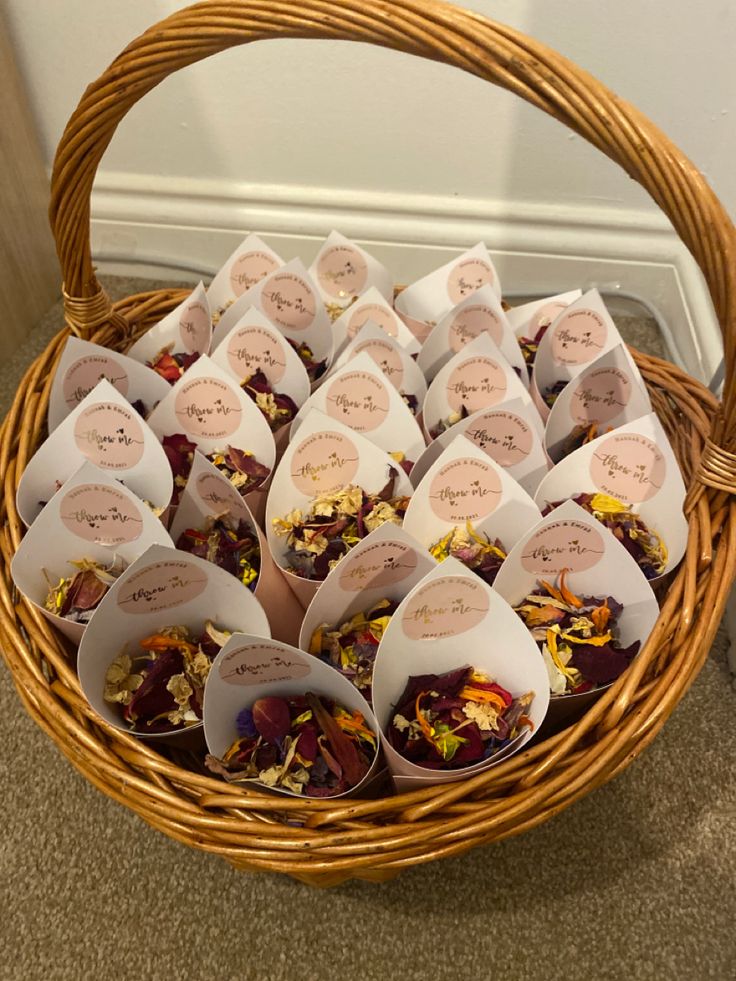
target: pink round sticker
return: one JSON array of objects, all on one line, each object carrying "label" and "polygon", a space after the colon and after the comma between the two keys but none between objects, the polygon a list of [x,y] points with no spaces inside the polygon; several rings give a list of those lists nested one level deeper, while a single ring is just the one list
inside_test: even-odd
[{"label": "pink round sticker", "polygon": [[188,353],[204,353],[209,347],[211,332],[211,321],[208,309],[201,302],[193,302],[186,307],[180,317],[179,324],[180,335],[182,343]]},{"label": "pink round sticker", "polygon": [[469,414],[484,408],[494,405],[503,400],[507,389],[507,381],[503,367],[498,363],[485,356],[476,356],[461,362],[451,373],[447,383],[447,399],[452,410],[459,411],[463,405]]},{"label": "pink round sticker", "polygon": [[327,248],[322,253],[317,264],[317,275],[322,289],[331,296],[341,298],[358,294],[363,291],[367,280],[367,262],[357,249],[348,245],[336,245]]},{"label": "pink round sticker", "polygon": [[469,457],[465,457],[453,461],[442,467],[433,478],[429,490],[429,503],[434,514],[442,520],[452,523],[461,524],[468,520],[473,521],[485,517],[493,512],[501,499],[502,490],[500,477],[494,469],[484,461]]},{"label": "pink round sticker", "polygon": [[237,297],[241,295],[279,267],[280,263],[273,255],[259,250],[242,253],[233,263],[230,272],[230,282],[233,293]]},{"label": "pink round sticker", "polygon": [[388,414],[390,402],[389,391],[384,383],[376,376],[360,371],[354,371],[342,375],[331,383],[326,393],[326,411],[329,416],[342,422],[358,432],[370,432],[382,425]]},{"label": "pink round sticker", "polygon": [[293,454],[290,470],[293,482],[299,491],[309,497],[334,490],[350,484],[358,471],[359,461],[358,450],[349,438],[340,433],[325,431],[313,434],[300,443]]},{"label": "pink round sticker", "polygon": [[247,518],[247,507],[241,497],[225,477],[219,477],[211,473],[202,473],[198,478],[196,484],[197,491],[201,499],[208,507],[211,514],[221,514],[226,511],[235,518]]},{"label": "pink round sticker", "polygon": [[471,295],[483,286],[493,282],[493,272],[490,265],[485,260],[475,257],[471,257],[458,262],[452,269],[448,277],[447,290],[453,304],[457,304]]},{"label": "pink round sticker", "polygon": [[607,339],[608,332],[605,322],[599,313],[588,309],[573,309],[563,316],[554,327],[551,334],[551,351],[553,359],[559,364],[568,365],[586,364],[600,355]]},{"label": "pink round sticker", "polygon": [[447,576],[431,581],[417,591],[408,604],[402,616],[402,629],[410,640],[433,640],[460,635],[479,625],[485,619],[490,607],[488,588],[479,579],[477,583],[468,578],[456,576]]},{"label": "pink round sticker", "polygon": [[174,407],[177,419],[185,432],[192,435],[208,439],[220,439],[232,435],[241,423],[242,408],[237,394],[230,385],[219,379],[210,377],[198,377],[186,382],[177,394]]},{"label": "pink round sticker", "polygon": [[144,434],[139,418],[132,409],[111,402],[95,403],[82,411],[75,421],[74,430],[75,443],[80,452],[94,464],[105,469],[121,471],[135,467],[142,458],[144,450]]},{"label": "pink round sticker", "polygon": [[342,589],[351,592],[359,592],[364,589],[381,589],[405,580],[417,568],[418,558],[415,549],[403,542],[395,541],[380,541],[369,546],[356,555],[348,556],[340,565],[339,581]]},{"label": "pink round sticker", "polygon": [[136,504],[119,489],[103,484],[85,484],[74,488],[64,495],[60,503],[60,515],[63,525],[74,535],[86,541],[106,546],[116,546],[137,540],[142,533],[143,523],[142,515]]},{"label": "pink round sticker", "polygon": [[519,416],[510,412],[500,410],[483,413],[465,428],[464,435],[491,457],[496,463],[505,468],[514,467],[528,457],[533,445],[533,434],[531,426]]},{"label": "pink round sticker", "polygon": [[63,381],[63,397],[68,408],[73,409],[92,391],[101,380],[106,379],[124,396],[128,394],[129,382],[126,370],[114,359],[105,355],[91,355],[80,358],[68,368]]},{"label": "pink round sticker", "polygon": [[591,525],[574,520],[563,520],[550,523],[530,538],[523,550],[521,558],[522,567],[528,572],[537,575],[543,574],[556,575],[565,570],[573,572],[584,572],[595,566],[603,556],[605,548],[601,533]]},{"label": "pink round sticker", "polygon": [[486,304],[469,304],[454,317],[449,329],[449,341],[451,350],[455,353],[482,333],[487,333],[496,344],[500,343],[502,336],[502,326],[501,321],[496,312]]},{"label": "pink round sticker", "polygon": [[570,403],[570,413],[573,420],[579,423],[604,423],[617,417],[628,403],[631,395],[632,387],[629,377],[617,368],[601,368],[586,375],[580,380],[576,382]]},{"label": "pink round sticker", "polygon": [[358,305],[348,320],[347,331],[348,338],[353,339],[367,322],[371,321],[382,329],[390,336],[394,338],[398,337],[398,327],[396,318],[391,310],[376,303],[369,303],[362,305]]},{"label": "pink round sticker", "polygon": [[175,560],[156,563],[137,572],[121,585],[117,598],[117,605],[123,612],[134,614],[144,614],[168,610],[189,602],[204,592],[209,581],[206,573],[194,564]]},{"label": "pink round sticker", "polygon": [[276,325],[294,330],[305,330],[314,322],[317,308],[315,295],[308,283],[302,277],[290,272],[276,272],[264,286],[262,294],[262,308],[267,317]]},{"label": "pink round sticker", "polygon": [[280,381],[286,371],[286,355],[283,342],[276,333],[261,326],[244,326],[233,333],[228,343],[227,351],[228,361],[233,372],[241,379],[246,379],[260,370],[265,374],[269,382],[274,385]]},{"label": "pink round sticker", "polygon": [[354,356],[364,353],[368,354],[371,358],[392,383],[395,387],[399,387],[402,381],[404,372],[401,355],[395,346],[388,342],[378,339],[371,339],[360,343],[354,348]]},{"label": "pink round sticker", "polygon": [[277,645],[265,643],[245,646],[234,649],[224,656],[219,665],[219,677],[228,684],[250,686],[294,680],[305,677],[311,673],[311,667],[306,657],[294,651]]},{"label": "pink round sticker", "polygon": [[643,435],[634,433],[624,433],[611,435],[594,451],[590,464],[590,475],[596,487],[601,491],[626,503],[639,503],[650,499],[656,495],[664,484],[666,473],[666,462],[664,456],[655,443]]}]

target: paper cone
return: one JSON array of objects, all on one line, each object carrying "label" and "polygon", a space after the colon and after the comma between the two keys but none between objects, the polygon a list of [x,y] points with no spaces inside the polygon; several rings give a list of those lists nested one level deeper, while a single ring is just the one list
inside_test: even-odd
[{"label": "paper cone", "polygon": [[368,323],[373,324],[394,340],[411,356],[419,352],[421,346],[419,342],[390,304],[376,288],[370,288],[357,298],[332,325],[335,344],[335,360],[337,361],[340,356]]},{"label": "paper cone", "polygon": [[49,585],[43,573],[54,583],[76,571],[70,562],[88,559],[108,568],[118,558],[128,565],[153,544],[173,547],[171,539],[158,518],[127,488],[91,463],[85,462],[64,484],[42,511],[22,540],[11,564],[11,575],[17,587],[34,606],[71,641],[78,644],[87,626],[49,612],[44,607]]},{"label": "paper cone", "polygon": [[258,537],[260,553],[260,570],[253,592],[267,615],[272,637],[285,642],[297,644],[303,611],[288,585],[282,573],[273,561],[266,539],[246,503],[226,477],[203,456],[197,452],[170,531],[173,542],[177,546],[181,536],[188,528],[203,529],[209,517],[227,515],[234,528],[243,520]]},{"label": "paper cone", "polygon": [[214,321],[217,322],[224,312],[235,300],[284,264],[280,256],[256,235],[252,234],[247,236],[231,254],[215,276],[207,290],[207,297]]},{"label": "paper cone", "polygon": [[[312,692],[332,699],[346,709],[361,712],[368,727],[378,735],[378,727],[372,711],[365,700],[349,681],[321,661],[285,644],[249,635],[234,635],[215,659],[206,684],[204,700],[204,729],[208,750],[215,757],[222,758],[237,737],[236,719],[239,712],[252,706],[256,700],[264,696],[287,697]],[[362,781],[344,794],[335,795],[335,799],[357,795],[377,773],[379,755],[376,751],[371,767]],[[302,796],[284,788],[264,788],[285,796]],[[261,790],[265,786],[255,779],[242,782],[241,786],[252,785]]]},{"label": "paper cone", "polygon": [[315,408],[359,433],[388,453],[402,452],[407,460],[414,462],[424,450],[426,443],[417,421],[400,395],[369,354],[365,352],[356,356],[344,367],[335,372],[304,404],[292,423],[290,437],[292,441],[307,414]]},{"label": "paper cone", "polygon": [[483,286],[490,285],[500,300],[501,294],[500,281],[486,246],[481,243],[404,289],[395,300],[395,308],[404,321],[421,342],[425,341],[433,326],[453,307],[467,298]]},{"label": "paper cone", "polygon": [[[494,583],[494,589],[513,607],[518,606],[536,588],[540,577],[551,582],[565,569],[567,587],[576,595],[612,597],[625,606],[618,621],[619,642],[624,648],[637,640],[644,644],[655,624],[659,613],[658,605],[650,585],[634,560],[612,534],[595,519],[572,501],[567,501],[552,512],[516,544],[502,566]],[[594,691],[573,695],[552,696],[550,706],[550,722],[561,720],[572,711],[583,710],[609,686],[603,686]]]},{"label": "paper cone", "polygon": [[360,434],[312,408],[301,425],[297,436],[288,446],[274,474],[266,506],[266,535],[272,554],[302,606],[306,610],[321,583],[304,579],[287,571],[286,539],[274,534],[273,519],[282,518],[297,507],[307,514],[315,496],[353,484],[370,493],[377,493],[385,486],[392,470],[396,473],[395,496],[411,495],[412,487],[404,472],[389,456]]},{"label": "paper cone", "polygon": [[526,406],[531,406],[531,398],[525,387],[487,333],[483,333],[467,344],[441,368],[429,386],[423,406],[423,424],[428,440],[438,426],[454,413],[459,416],[463,409],[470,415],[481,409],[493,407],[511,398],[520,399]]},{"label": "paper cone", "polygon": [[542,518],[539,509],[532,499],[508,473],[463,435],[458,435],[441,454],[415,489],[404,518],[404,529],[428,549],[454,529],[464,528],[469,520],[480,537],[487,536],[491,542],[498,538],[506,552],[532,527]]},{"label": "paper cone", "polygon": [[354,296],[359,296],[373,288],[384,298],[390,300],[393,296],[393,278],[387,269],[364,249],[338,232],[332,231],[319,251],[309,270],[309,274],[319,290],[324,302],[341,306],[347,306]]},{"label": "paper cone", "polygon": [[683,557],[687,545],[688,525],[683,513],[683,507],[686,491],[676,458],[661,424],[653,412],[592,441],[571,454],[555,466],[540,483],[535,498],[540,507],[584,493],[603,493],[628,504],[640,515],[649,528],[663,538],[669,553],[664,575],[673,570]]},{"label": "paper cone", "polygon": [[417,360],[418,367],[423,371],[428,381],[432,380],[440,369],[455,354],[482,333],[488,334],[527,388],[528,374],[521,349],[503,310],[500,300],[491,286],[487,284],[451,309],[432,330],[423,345]]},{"label": "paper cone", "polygon": [[129,357],[144,364],[151,362],[162,350],[170,345],[172,353],[203,354],[209,351],[212,331],[209,305],[204,285],[200,282],[190,295],[169,314],[143,334],[126,352]]},{"label": "paper cone", "polygon": [[545,432],[545,448],[551,459],[558,463],[565,455],[565,443],[576,426],[598,425],[600,434],[636,419],[652,411],[651,403],[646,389],[642,384],[640,374],[631,372],[630,359],[622,345],[616,345],[585,368],[560,394],[550,412]]},{"label": "paper cone", "polygon": [[[232,576],[208,562],[186,553],[153,545],[132,564],[107,593],[86,630],[78,653],[78,674],[83,693],[95,711],[115,729],[131,732],[114,705],[106,702],[103,697],[105,677],[109,666],[127,645],[133,651],[137,642],[169,625],[185,626],[193,632],[201,633],[208,619],[220,629],[269,637],[269,626],[265,613],[251,592]],[[131,733],[143,739],[179,742],[202,725],[171,733]]]},{"label": "paper cone", "polygon": [[385,733],[391,721],[393,709],[409,677],[424,674],[440,674],[468,665],[484,673],[517,697],[531,690],[535,694],[527,713],[536,732],[543,722],[549,702],[547,674],[542,657],[525,626],[506,602],[491,588],[453,559],[448,559],[422,579],[405,598],[386,629],[376,657],[373,684],[373,703],[389,768],[395,780],[413,776],[415,786],[454,782],[487,769],[523,746],[534,733],[526,730],[511,748],[476,764],[455,770],[430,770],[405,760],[388,742]]},{"label": "paper cone", "polygon": [[410,476],[415,488],[442,453],[458,435],[463,435],[482,450],[513,477],[527,493],[533,496],[539,484],[549,469],[549,463],[542,441],[542,426],[537,411],[520,399],[509,399],[490,409],[482,409],[456,424],[433,440],[414,465]]},{"label": "paper cone", "polygon": [[169,391],[169,383],[155,372],[133,359],[70,335],[66,342],[56,371],[49,398],[48,421],[49,433],[53,432],[63,420],[93,389],[100,380],[107,379],[113,387],[131,403],[139,401],[143,403],[145,416]]},{"label": "paper cone", "polygon": [[170,501],[173,483],[167,460],[156,436],[125,398],[104,378],[59,425],[32,457],[22,475],[17,491],[17,506],[20,517],[27,526],[31,524],[61,485],[87,460],[116,478],[144,501],[163,512]]}]

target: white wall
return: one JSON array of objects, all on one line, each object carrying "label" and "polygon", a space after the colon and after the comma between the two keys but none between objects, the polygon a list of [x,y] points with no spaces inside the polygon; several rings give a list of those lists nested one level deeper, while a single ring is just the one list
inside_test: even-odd
[{"label": "white wall", "polygon": [[[121,128],[103,163],[107,172],[212,178],[218,181],[384,190],[518,201],[649,209],[649,201],[618,169],[560,126],[514,97],[452,69],[366,46],[280,41],[232,50],[173,76],[135,108]],[[649,114],[698,164],[736,214],[736,75],[732,69],[736,38],[736,6],[727,0],[657,0],[476,0],[463,4],[551,44]],[[131,38],[157,19],[187,4],[171,0],[6,0],[12,35],[19,50],[49,162],[66,120],[83,89]]]},{"label": "white wall", "polygon": [[[432,257],[482,237],[503,254],[502,277],[518,290],[578,285],[548,256],[595,257],[599,264],[577,266],[581,282],[623,285],[645,293],[673,319],[685,363],[706,377],[719,358],[718,339],[700,280],[654,204],[618,168],[562,126],[510,94],[453,69],[370,46],[277,40],[232,50],[171,76],[132,110],[119,129],[102,163],[94,202],[94,244],[98,254],[176,255],[179,261],[214,269],[246,228],[276,236],[286,257],[336,227],[380,249],[408,242],[433,250]],[[561,51],[648,114],[703,170],[732,214],[736,216],[736,72],[736,5],[726,0],[467,0],[463,5],[513,26]],[[136,34],[186,3],[172,0],[5,0],[9,23],[50,164],[63,127],[84,88]],[[409,278],[433,263],[405,252],[398,275]],[[532,266],[521,257],[537,256]]]}]

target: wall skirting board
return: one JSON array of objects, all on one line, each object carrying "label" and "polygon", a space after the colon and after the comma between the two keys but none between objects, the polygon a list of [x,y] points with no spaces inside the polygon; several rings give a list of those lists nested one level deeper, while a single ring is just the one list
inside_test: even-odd
[{"label": "wall skirting board", "polygon": [[398,281],[410,282],[481,239],[486,242],[496,261],[506,296],[530,296],[596,286],[615,304],[635,298],[650,306],[660,318],[673,358],[702,380],[709,382],[722,357],[719,329],[701,273],[663,215],[654,211],[485,200],[291,186],[247,185],[100,172],[92,199],[92,249],[99,270],[190,279],[211,275],[249,230],[263,235],[286,260],[300,254],[308,264],[325,235],[334,227],[362,244],[391,269]]}]

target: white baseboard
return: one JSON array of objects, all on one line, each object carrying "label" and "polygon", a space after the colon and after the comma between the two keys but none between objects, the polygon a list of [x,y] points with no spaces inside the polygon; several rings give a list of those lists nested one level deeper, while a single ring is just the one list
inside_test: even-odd
[{"label": "white baseboard", "polygon": [[92,249],[99,269],[161,277],[162,268],[178,278],[192,279],[213,273],[248,231],[261,233],[286,260],[299,255],[308,263],[326,234],[334,227],[363,244],[392,270],[397,281],[410,282],[462,250],[483,239],[492,251],[507,296],[528,296],[596,286],[608,294],[641,299],[657,312],[667,331],[672,357],[699,379],[709,381],[722,357],[720,331],[700,271],[663,216],[656,212],[465,199],[292,186],[224,184],[205,180],[175,179],[101,172],[93,193]]}]

